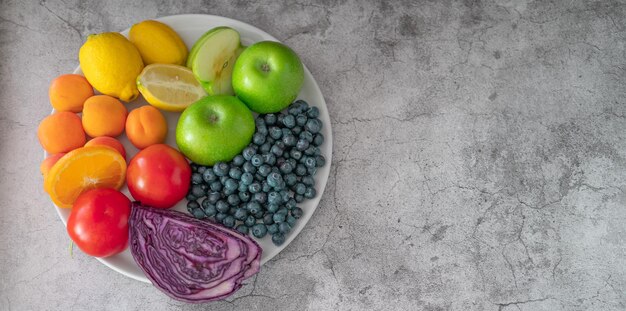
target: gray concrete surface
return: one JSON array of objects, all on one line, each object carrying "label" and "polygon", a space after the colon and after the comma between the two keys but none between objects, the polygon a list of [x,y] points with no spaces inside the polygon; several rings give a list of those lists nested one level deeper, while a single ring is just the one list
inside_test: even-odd
[{"label": "gray concrete surface", "polygon": [[[497,0],[373,2],[349,1],[291,2],[219,1],[193,2],[164,1],[0,1],[0,177],[0,310],[626,310],[626,3],[618,1],[555,1]],[[129,279],[81,253],[68,257],[68,236],[43,190],[38,168],[42,153],[35,134],[38,121],[48,113],[47,87],[51,79],[77,67],[77,51],[88,34],[123,29],[140,20],[181,13],[208,13],[235,18],[262,28],[287,43],[299,53],[319,83],[332,115],[335,143],[331,176],[320,206],[309,225],[287,249],[263,268],[256,279],[229,300],[206,305],[186,305],[169,299],[149,285]]]}]

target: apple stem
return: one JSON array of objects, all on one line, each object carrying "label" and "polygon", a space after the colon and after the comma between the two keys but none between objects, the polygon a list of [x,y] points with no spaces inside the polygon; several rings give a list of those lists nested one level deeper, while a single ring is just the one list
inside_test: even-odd
[{"label": "apple stem", "polygon": [[270,70],[270,68],[268,64],[267,63],[263,63],[265,64],[262,64],[261,68],[263,72],[269,72]]}]

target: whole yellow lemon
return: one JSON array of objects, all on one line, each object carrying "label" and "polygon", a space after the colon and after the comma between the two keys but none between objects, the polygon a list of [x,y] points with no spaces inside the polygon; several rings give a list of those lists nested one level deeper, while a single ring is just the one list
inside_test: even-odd
[{"label": "whole yellow lemon", "polygon": [[145,65],[157,63],[162,64],[167,64],[184,65],[188,54],[187,48],[184,42],[174,30],[167,25],[157,21],[151,20],[147,20],[132,26],[129,33],[129,40],[137,47]]},{"label": "whole yellow lemon", "polygon": [[128,102],[133,100],[138,96],[139,92],[136,85],[136,79],[143,69],[143,61],[136,47],[125,37],[119,33],[111,32],[90,35],[79,51],[79,60],[82,71],[89,82],[93,87],[103,94],[109,95],[118,98],[123,101]]}]

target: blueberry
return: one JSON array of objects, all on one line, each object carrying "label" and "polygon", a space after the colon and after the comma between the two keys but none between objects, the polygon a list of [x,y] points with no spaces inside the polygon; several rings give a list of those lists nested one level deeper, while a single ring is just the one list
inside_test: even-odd
[{"label": "blueberry", "polygon": [[228,211],[229,216],[230,215],[234,215],[237,210],[240,207],[235,206],[231,206]]},{"label": "blueberry", "polygon": [[278,231],[278,225],[274,223],[275,224],[268,225],[266,226],[267,230],[268,233],[273,234],[277,233]]},{"label": "blueberry", "polygon": [[296,124],[299,126],[304,126],[306,124],[308,119],[306,115],[302,114],[298,114],[296,117]]},{"label": "blueberry", "polygon": [[315,148],[314,146],[314,155],[317,156],[321,155],[321,150],[320,148],[316,146]]},{"label": "blueberry", "polygon": [[238,167],[242,166],[245,161],[244,157],[242,155],[238,155],[233,158],[232,163],[233,165]]},{"label": "blueberry", "polygon": [[314,138],[313,139],[313,134],[309,133],[311,132],[303,131],[305,132],[301,132],[299,136],[300,139],[304,139],[308,141],[310,143],[312,142]]},{"label": "blueberry", "polygon": [[292,198],[290,199],[285,203],[285,207],[290,210],[294,209],[296,207],[297,201],[296,203],[295,199]]},{"label": "blueberry", "polygon": [[294,105],[300,109],[303,110],[307,110],[309,107],[308,103],[304,100],[301,99],[297,100],[292,104]]},{"label": "blueberry", "polygon": [[306,157],[306,159],[304,161],[305,166],[308,168],[312,167],[316,167],[316,159],[313,157]]},{"label": "blueberry", "polygon": [[203,178],[201,174],[199,173],[193,173],[191,177],[192,184],[201,184],[203,182]]},{"label": "blueberry", "polygon": [[231,177],[227,176],[229,175],[227,174],[223,176],[220,176],[219,178],[220,184],[221,182],[223,186],[224,185],[226,181],[227,180]]},{"label": "blueberry", "polygon": [[305,129],[308,131],[314,134],[318,133],[321,129],[322,128],[322,124],[320,120],[318,119],[310,119],[306,122]]},{"label": "blueberry", "polygon": [[321,146],[323,144],[324,140],[324,136],[320,133],[316,134],[313,140],[313,144],[316,146]]},{"label": "blueberry", "polygon": [[216,204],[216,208],[218,212],[223,213],[227,213],[230,208],[230,206],[227,202],[223,200],[219,200]]},{"label": "blueberry", "polygon": [[308,167],[307,169],[307,173],[312,176],[314,176],[316,174],[317,170],[317,168],[315,167]]},{"label": "blueberry", "polygon": [[249,227],[244,224],[241,224],[236,227],[236,229],[237,231],[245,235],[247,235],[249,231]]},{"label": "blueberry", "polygon": [[229,176],[234,179],[237,180],[239,180],[240,179],[243,172],[240,167],[232,167],[229,171]]},{"label": "blueberry", "polygon": [[267,233],[267,227],[263,224],[254,224],[251,229],[253,236],[257,238],[263,238]]},{"label": "blueberry", "polygon": [[246,226],[251,227],[256,224],[256,220],[254,216],[250,215],[245,219],[244,223]]},{"label": "blueberry", "polygon": [[272,146],[271,151],[273,154],[279,157],[282,156],[284,151],[276,144]]},{"label": "blueberry", "polygon": [[267,125],[271,125],[269,126],[276,124],[277,118],[275,114],[267,114],[264,116],[265,124]]},{"label": "blueberry", "polygon": [[287,216],[289,212],[289,210],[285,207],[281,208],[275,213],[277,214],[281,214]]},{"label": "blueberry", "polygon": [[286,223],[287,223],[292,227],[294,227],[296,222],[297,222],[296,218],[294,216],[290,215],[288,215],[286,219]]},{"label": "blueberry", "polygon": [[232,228],[235,226],[235,222],[236,222],[234,217],[230,215],[228,215],[222,220],[222,224],[227,227]]},{"label": "blueberry", "polygon": [[314,187],[307,187],[305,193],[304,192],[304,197],[310,199],[316,196],[316,191]]},{"label": "blueberry", "polygon": [[297,176],[305,176],[307,173],[307,168],[302,164],[298,164],[296,167],[295,172]]},{"label": "blueberry", "polygon": [[279,224],[279,232],[287,234],[291,229],[292,228],[290,224],[286,222],[283,222]]},{"label": "blueberry", "polygon": [[263,192],[258,192],[253,195],[253,200],[261,204],[263,204],[267,202],[267,194]]},{"label": "blueberry", "polygon": [[325,157],[321,155],[317,155],[315,158],[316,163],[316,167],[322,167],[324,166],[326,161],[325,162]]},{"label": "blueberry", "polygon": [[286,219],[286,215],[281,213],[275,213],[273,216],[273,221],[276,223],[280,223],[285,221]]},{"label": "blueberry", "polygon": [[222,176],[226,176],[228,173],[229,169],[229,165],[223,162],[218,162],[213,166],[213,170],[216,176],[220,177]]},{"label": "blueberry", "polygon": [[207,197],[208,201],[212,204],[216,204],[217,201],[221,199],[221,193],[219,192],[210,192]]},{"label": "blueberry", "polygon": [[296,194],[295,197],[295,201],[298,203],[302,203],[300,202],[304,201],[304,196],[299,194]]},{"label": "blueberry", "polygon": [[197,208],[192,211],[192,215],[197,219],[203,219],[207,217],[207,216],[201,208]]},{"label": "blueberry", "polygon": [[257,126],[257,128],[256,132],[257,132],[263,135],[267,135],[268,134],[268,130],[266,126],[264,125],[260,126]]},{"label": "blueberry", "polygon": [[239,181],[239,183],[237,191],[240,192],[246,192],[248,188],[247,189],[248,185],[247,185],[241,181]]},{"label": "blueberry", "polygon": [[266,137],[266,136],[258,132],[254,134],[252,140],[253,143],[259,146],[265,143]]},{"label": "blueberry", "polygon": [[287,128],[283,128],[281,129],[283,138],[287,136],[293,136],[291,130],[292,129]]},{"label": "blueberry", "polygon": [[269,136],[275,140],[277,140],[281,138],[282,136],[282,132],[281,128],[273,126],[269,128]]},{"label": "blueberry", "polygon": [[254,218],[259,220],[263,219],[264,215],[265,214],[263,210],[260,210],[260,211],[254,214],[253,213]]},{"label": "blueberry", "polygon": [[255,214],[262,210],[262,208],[259,202],[252,201],[248,203],[247,203],[246,207],[248,211],[252,214]]},{"label": "blueberry", "polygon": [[266,154],[264,154],[263,157],[265,163],[271,166],[276,164],[276,157],[274,154],[268,153]]},{"label": "blueberry", "polygon": [[195,201],[191,201],[187,202],[187,207],[188,211],[192,211],[200,208],[200,204],[197,201],[193,200]]},{"label": "blueberry", "polygon": [[190,191],[185,197],[187,201],[192,201],[198,199],[198,197],[194,196]]},{"label": "blueberry", "polygon": [[295,149],[291,149],[290,151],[290,155],[292,159],[299,160],[302,156],[302,155],[301,151]]},{"label": "blueberry", "polygon": [[272,213],[276,212],[279,209],[279,205],[277,204],[271,204],[267,205],[267,211]]},{"label": "blueberry", "polygon": [[283,118],[283,122],[284,126],[291,129],[291,128],[295,127],[296,123],[295,117],[292,115],[287,115]]},{"label": "blueberry", "polygon": [[253,194],[261,191],[261,184],[257,182],[254,182],[248,186],[248,191]]},{"label": "blueberry", "polygon": [[305,155],[311,156],[315,155],[316,151],[316,149],[320,149],[312,145],[309,145],[309,146],[304,152]]},{"label": "blueberry", "polygon": [[242,221],[246,219],[248,216],[248,211],[245,209],[241,208],[237,208],[235,211],[234,215],[235,219]]},{"label": "blueberry", "polygon": [[282,142],[287,146],[295,146],[295,145],[297,142],[297,140],[295,136],[290,134],[283,137]]},{"label": "blueberry", "polygon": [[211,190],[214,191],[218,192],[222,190],[222,186],[223,186],[221,182],[216,180],[216,181],[211,182],[210,187]]},{"label": "blueberry", "polygon": [[307,112],[307,116],[310,118],[317,118],[319,115],[319,109],[316,107],[310,107]]},{"label": "blueberry", "polygon": [[267,193],[271,191],[272,187],[268,184],[266,180],[264,180],[264,182],[263,180],[261,184],[262,186],[262,191],[265,193]]},{"label": "blueberry", "polygon": [[249,173],[250,172],[246,172],[242,174],[241,179],[241,183],[245,185],[250,185],[254,180],[254,178],[253,174]]},{"label": "blueberry", "polygon": [[266,142],[270,144],[270,145],[273,144],[274,144],[275,140],[273,138],[269,137],[267,137],[266,140]]},{"label": "blueberry", "polygon": [[298,126],[297,126],[293,128],[292,127],[292,132],[294,135],[298,135],[302,132],[302,128]]},{"label": "blueberry", "polygon": [[225,213],[220,213],[218,212],[215,216],[215,220],[220,223],[222,223],[223,219],[229,215]]},{"label": "blueberry", "polygon": [[238,194],[239,197],[241,202],[248,202],[250,199],[250,194],[246,191],[240,191]]},{"label": "blueberry", "polygon": [[273,213],[268,213],[264,215],[263,219],[263,223],[267,225],[270,225],[274,223],[273,218]]},{"label": "blueberry", "polygon": [[250,162],[251,162],[253,166],[258,167],[264,163],[264,161],[262,155],[258,154],[256,154],[251,158]]},{"label": "blueberry", "polygon": [[191,194],[198,198],[205,196],[206,192],[204,191],[200,185],[193,185],[191,188]]},{"label": "blueberry", "polygon": [[[211,217],[215,216],[217,212],[215,205],[208,203],[208,201],[206,198],[202,203],[202,207],[206,216]],[[204,203],[206,202],[207,204]]]},{"label": "blueberry", "polygon": [[268,203],[271,204],[280,204],[282,199],[278,192],[273,191],[269,193],[268,192],[267,199]]},{"label": "blueberry", "polygon": [[257,127],[260,126],[266,125],[265,120],[263,118],[259,117],[258,116],[255,120],[255,124]]},{"label": "blueberry", "polygon": [[299,219],[303,215],[303,211],[302,209],[298,207],[294,207],[294,208],[290,210],[290,215],[294,217],[295,219]]},{"label": "blueberry", "polygon": [[273,234],[272,235],[272,241],[276,246],[281,245],[284,243],[285,239],[285,235],[282,233],[275,233]]},{"label": "blueberry", "polygon": [[231,178],[230,178],[226,180],[224,184],[224,188],[229,191],[233,191],[237,189],[238,185],[238,182],[235,180]]},{"label": "blueberry", "polygon": [[283,181],[282,177],[279,173],[273,172],[267,176],[267,182],[270,186],[275,188],[280,185]]},{"label": "blueberry", "polygon": [[267,164],[263,164],[257,169],[257,173],[262,176],[265,177],[271,172],[271,167],[268,165]]},{"label": "blueberry", "polygon": [[307,186],[313,186],[315,185],[315,181],[313,177],[311,176],[304,176],[301,181],[302,181],[303,184]]},{"label": "blueberry", "polygon": [[236,194],[232,194],[227,197],[227,202],[232,206],[237,206],[241,201],[238,195]]},{"label": "blueberry", "polygon": [[260,153],[265,154],[269,153],[271,148],[272,144],[266,141],[263,145],[260,146],[259,151]]},{"label": "blueberry", "polygon": [[245,172],[252,173],[252,174],[256,173],[256,167],[249,161],[248,161],[243,164],[243,171]]},{"label": "blueberry", "polygon": [[256,150],[253,147],[249,146],[244,149],[242,154],[244,158],[246,161],[250,161],[252,157],[256,154]]},{"label": "blueberry", "polygon": [[294,192],[289,190],[283,190],[279,192],[279,193],[281,197],[281,201],[284,203],[288,202],[294,196]]},{"label": "blueberry", "polygon": [[306,150],[309,146],[309,142],[307,140],[303,139],[299,139],[296,144],[296,146],[297,150],[302,151]]}]

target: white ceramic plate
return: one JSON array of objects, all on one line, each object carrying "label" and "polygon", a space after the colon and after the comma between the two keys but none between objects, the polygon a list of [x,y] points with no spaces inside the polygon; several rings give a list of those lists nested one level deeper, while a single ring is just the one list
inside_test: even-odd
[{"label": "white ceramic plate", "polygon": [[[315,198],[305,201],[299,205],[304,211],[304,215],[286,237],[285,243],[281,246],[274,246],[269,236],[257,240],[263,250],[261,264],[265,263],[274,257],[292,241],[304,227],[311,217],[317,207],[326,186],[330,170],[332,155],[332,135],[328,110],[322,94],[310,71],[305,66],[305,73],[304,84],[298,98],[305,100],[312,106],[318,107],[320,111],[320,119],[323,123],[322,133],[326,139],[321,147],[321,151],[327,162],[324,167],[319,169],[315,177],[317,194]],[[235,20],[223,17],[210,15],[175,15],[156,19],[170,26],[178,33],[190,49],[198,38],[207,31],[218,26],[229,26],[239,31],[243,45],[248,46],[256,42],[265,40],[278,41],[277,39],[265,32],[251,25]],[[132,278],[149,283],[143,272],[136,264],[128,249],[122,253],[108,258],[96,258],[101,262],[116,271]],[[169,131],[166,143],[176,148],[175,137],[175,128],[180,113],[163,112],[168,122]],[[131,145],[126,136],[122,135],[120,138],[126,149],[128,161],[139,151]],[[71,209],[62,209],[55,207],[62,221],[66,225]],[[133,109],[147,104],[142,97],[126,105],[129,111]],[[176,204],[175,209],[186,213],[186,199]],[[132,198],[125,186],[121,191]],[[83,74],[79,66],[73,73]],[[129,28],[121,33],[128,36]]]}]

